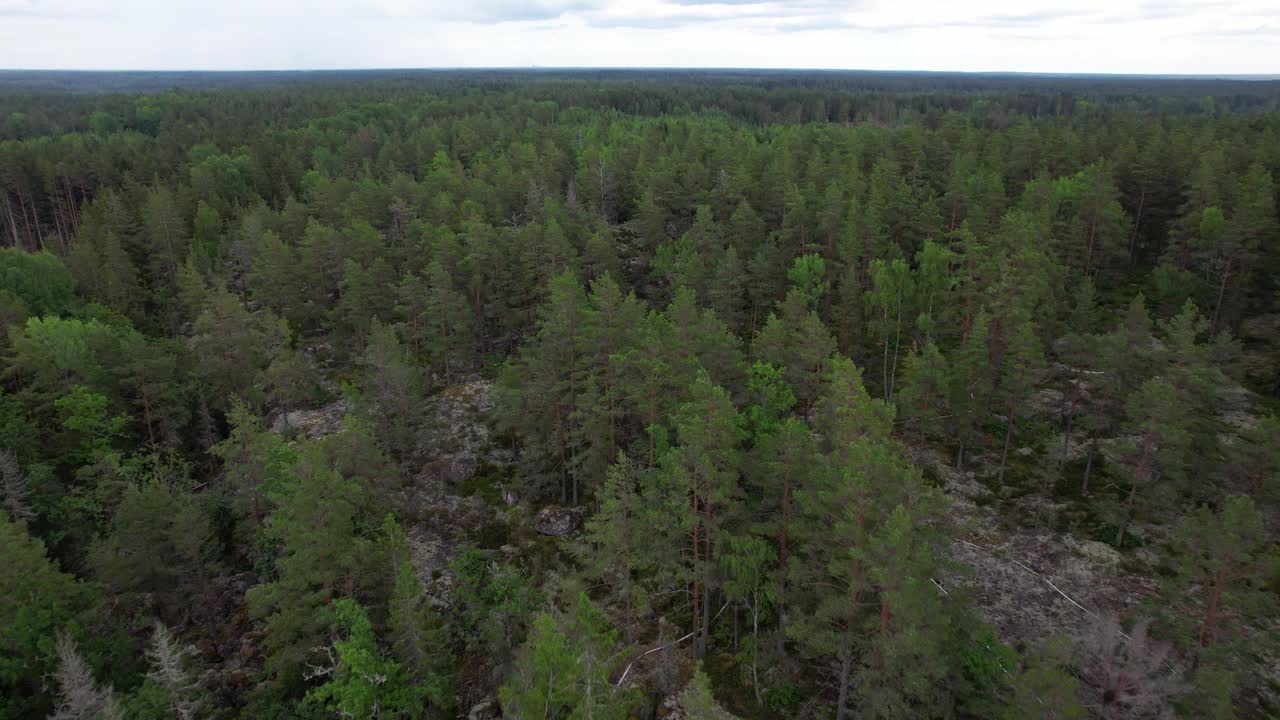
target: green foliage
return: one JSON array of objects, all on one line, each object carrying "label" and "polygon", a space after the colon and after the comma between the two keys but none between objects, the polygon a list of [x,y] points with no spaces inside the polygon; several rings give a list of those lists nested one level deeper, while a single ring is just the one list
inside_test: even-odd
[{"label": "green foliage", "polygon": [[695,670],[684,690],[679,695],[680,708],[684,711],[684,716],[692,720],[733,720],[735,716],[724,710],[716,701],[713,694],[710,681],[700,664]]},{"label": "green foliage", "polygon": [[378,646],[367,613],[356,601],[344,597],[334,602],[332,614],[334,626],[342,637],[334,641],[331,657],[333,665],[325,669],[326,682],[307,692],[307,700],[321,705],[342,717],[361,718],[408,718],[421,717],[424,707],[423,700],[428,690],[413,684],[396,662],[387,658]]},{"label": "green foliage", "polygon": [[516,717],[624,719],[628,717],[638,698],[634,688],[616,688],[609,680],[616,634],[609,626],[606,618],[584,595],[580,593],[575,610],[559,619],[548,613],[541,613],[533,619],[528,640],[518,653],[514,671],[499,693],[504,713]]},{"label": "green foliage", "polygon": [[[0,296],[11,295],[19,301],[26,313],[35,316],[56,316],[66,314],[73,306],[74,281],[66,266],[55,256],[47,252],[29,253],[13,248],[0,248]],[[24,318],[13,318],[19,321]]]},{"label": "green foliage", "polygon": [[783,370],[766,362],[757,361],[748,369],[747,390],[753,401],[742,413],[744,428],[749,438],[755,443],[777,431],[782,418],[795,406],[796,399],[792,389],[786,384]]},{"label": "green foliage", "polygon": [[217,570],[213,557],[213,536],[208,517],[192,495],[186,478],[169,479],[152,476],[127,486],[112,516],[109,531],[90,549],[90,562],[96,577],[121,596],[150,596],[157,600],[161,611],[170,617],[178,616],[193,604],[201,602],[200,595],[207,592],[208,580]]},{"label": "green foliage", "polygon": [[29,535],[25,523],[14,521],[0,511],[0,548],[4,549],[4,562],[0,564],[0,687],[4,688],[0,716],[17,719],[48,712],[48,697],[42,691],[45,675],[53,671],[57,661],[55,642],[59,632],[75,632],[81,614],[91,606],[95,598],[93,590],[61,570],[47,558],[43,543]]},{"label": "green foliage", "polygon": [[469,650],[489,653],[492,657],[505,658],[523,639],[528,618],[539,605],[542,595],[532,584],[527,574],[511,564],[496,562],[489,553],[470,546],[462,550],[450,564],[450,568],[457,578],[456,603],[459,611],[456,617],[460,621],[456,630]]},{"label": "green foliage", "polygon": [[304,663],[332,620],[332,599],[349,593],[366,544],[355,535],[356,510],[361,488],[332,469],[317,448],[306,448],[289,471],[282,486],[269,492],[276,507],[267,536],[280,545],[272,579],[249,590],[247,598],[252,614],[265,620],[270,632],[267,642],[267,671],[288,688],[301,681]]},{"label": "green foliage", "polygon": [[[1210,652],[1213,646],[1224,643],[1230,646],[1246,641],[1232,625],[1231,619],[1259,618],[1275,612],[1276,597],[1264,585],[1265,579],[1280,566],[1280,560],[1269,545],[1261,513],[1250,496],[1233,495],[1227,498],[1217,512],[1203,505],[1185,516],[1178,525],[1167,560],[1174,570],[1163,592],[1165,615],[1173,626],[1172,639],[1200,653]],[[1254,651],[1262,650],[1263,643],[1249,639]]]},{"label": "green foliage", "polygon": [[62,424],[76,439],[73,461],[82,463],[88,462],[109,452],[112,444],[122,433],[128,421],[125,415],[109,416],[109,400],[104,396],[77,384],[69,393],[53,402],[55,407],[63,417]]}]

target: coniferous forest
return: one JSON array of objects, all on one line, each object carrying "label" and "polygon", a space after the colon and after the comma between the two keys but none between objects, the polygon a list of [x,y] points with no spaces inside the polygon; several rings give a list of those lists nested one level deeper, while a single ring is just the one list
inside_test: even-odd
[{"label": "coniferous forest", "polygon": [[1268,718],[1280,708],[1280,82],[1158,78],[715,71],[490,71],[242,74],[0,73],[0,718],[595,718]]}]

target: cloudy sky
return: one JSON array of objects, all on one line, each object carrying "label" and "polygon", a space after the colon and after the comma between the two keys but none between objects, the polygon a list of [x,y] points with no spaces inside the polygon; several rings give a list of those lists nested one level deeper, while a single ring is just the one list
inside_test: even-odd
[{"label": "cloudy sky", "polygon": [[525,3],[496,0],[0,0],[0,68],[117,69],[258,69],[428,67],[751,67],[1063,72],[1280,74],[1280,0],[533,0]]}]

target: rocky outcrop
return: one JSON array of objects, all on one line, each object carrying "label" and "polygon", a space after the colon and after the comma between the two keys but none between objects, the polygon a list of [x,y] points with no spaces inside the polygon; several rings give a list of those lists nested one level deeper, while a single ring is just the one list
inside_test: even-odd
[{"label": "rocky outcrop", "polygon": [[936,450],[914,447],[908,452],[913,461],[937,476],[950,499],[951,520],[957,529],[949,548],[949,558],[965,569],[937,579],[944,588],[966,587],[977,612],[995,628],[998,637],[1008,644],[1029,646],[1056,636],[1074,637],[1091,630],[1102,616],[1129,616],[1143,599],[1151,597],[1157,589],[1151,575],[1131,572],[1121,562],[1121,555],[1105,544],[1042,529],[1026,529],[1001,516],[994,507],[981,502],[985,488],[974,481],[972,473],[957,472]]},{"label": "rocky outcrop", "polygon": [[448,387],[427,400],[423,434],[419,441],[418,458],[424,473],[447,484],[456,485],[470,478],[484,465],[508,465],[514,460],[510,449],[498,446],[491,434],[488,421],[495,404],[492,382],[479,378],[472,378],[465,382]]},{"label": "rocky outcrop", "polygon": [[437,602],[447,598],[454,584],[449,565],[461,546],[475,542],[485,528],[500,521],[494,509],[477,495],[463,496],[459,485],[472,478],[481,467],[503,465],[511,463],[511,453],[495,446],[488,426],[488,415],[494,407],[492,383],[477,377],[447,388],[425,401],[423,427],[414,456],[419,470],[397,496],[396,507],[410,541],[412,562],[417,576],[427,595]]},{"label": "rocky outcrop", "polygon": [[583,513],[580,509],[551,506],[544,509],[539,513],[536,524],[536,529],[539,534],[557,537],[565,537],[573,534],[581,529],[583,521]]},{"label": "rocky outcrop", "polygon": [[500,712],[497,702],[492,698],[486,698],[471,707],[467,715],[467,720],[491,720],[500,717]]},{"label": "rocky outcrop", "polygon": [[315,439],[340,432],[345,417],[352,409],[352,403],[344,398],[318,409],[284,411],[275,416],[270,429],[277,433],[295,432],[309,439]]}]

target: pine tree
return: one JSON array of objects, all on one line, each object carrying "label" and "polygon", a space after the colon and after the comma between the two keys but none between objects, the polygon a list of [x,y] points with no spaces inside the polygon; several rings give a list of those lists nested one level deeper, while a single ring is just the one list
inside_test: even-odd
[{"label": "pine tree", "polygon": [[929,342],[919,351],[913,349],[904,360],[899,390],[896,401],[897,413],[913,432],[924,438],[937,439],[943,436],[946,425],[943,417],[950,414],[949,402],[951,398],[949,368],[945,357],[933,342]]},{"label": "pine tree", "polygon": [[705,652],[710,623],[709,601],[714,570],[713,551],[717,531],[724,523],[738,501],[739,433],[737,412],[724,389],[714,384],[705,372],[700,372],[690,391],[690,400],[677,409],[674,422],[679,444],[667,456],[671,469],[688,482],[690,504],[690,555],[694,569],[694,652],[698,657]]},{"label": "pine tree", "polygon": [[395,283],[394,271],[384,258],[378,257],[364,267],[353,259],[346,260],[339,286],[340,298],[336,311],[340,322],[338,327],[341,337],[349,338],[355,347],[362,348],[366,345],[374,323],[387,323],[392,319],[393,307],[390,294],[386,290]]},{"label": "pine tree", "polygon": [[424,348],[432,366],[441,369],[447,374],[458,365],[465,366],[475,345],[473,315],[468,308],[465,298],[453,288],[451,279],[439,263],[433,261],[424,271],[425,297],[421,298],[424,330]]},{"label": "pine tree", "polygon": [[516,718],[597,718],[607,720],[627,718],[638,698],[633,688],[616,688],[609,681],[611,655],[616,644],[616,635],[601,612],[593,606],[584,594],[580,594],[573,612],[560,620],[545,612],[535,617],[528,641],[521,649],[514,670],[499,692],[504,714]]},{"label": "pine tree", "polygon": [[1121,512],[1114,544],[1121,547],[1139,495],[1143,490],[1149,490],[1160,477],[1180,478],[1186,467],[1185,452],[1190,439],[1177,390],[1167,379],[1154,378],[1142,384],[1126,401],[1127,428],[1136,436],[1136,440],[1128,442],[1125,448],[1125,462],[1129,491]]},{"label": "pine tree", "polygon": [[752,344],[753,354],[759,359],[783,368],[787,382],[793,388],[800,403],[800,412],[805,415],[816,402],[835,347],[835,342],[815,311],[809,308],[808,296],[800,289],[792,289],[782,305],[780,314],[771,314]]},{"label": "pine tree", "polygon": [[1006,411],[1006,429],[997,482],[1003,482],[1017,410],[1034,386],[1035,376],[1045,363],[1040,343],[1030,322],[1025,321],[1017,325],[1009,337],[1003,353],[1003,364],[1000,375],[999,393],[1002,397]]},{"label": "pine tree", "polygon": [[173,635],[165,625],[156,621],[153,631],[152,642],[145,653],[151,668],[147,675],[148,679],[162,687],[168,698],[170,709],[177,720],[194,720],[199,717],[204,701],[202,690],[187,666],[195,651],[193,647],[184,643]]},{"label": "pine tree", "polygon": [[700,372],[705,371],[715,383],[731,389],[739,388],[742,377],[743,361],[739,340],[712,310],[699,307],[692,291],[681,287],[663,313],[671,330],[665,346],[669,353],[668,364],[673,372],[672,381],[685,388],[692,386]]},{"label": "pine tree", "polygon": [[25,523],[15,521],[0,512],[0,547],[4,548],[5,562],[0,565],[0,646],[5,649],[0,658],[0,711],[10,718],[41,716],[48,711],[48,696],[44,691],[45,676],[55,670],[55,663],[64,643],[55,641],[59,632],[76,630],[81,613],[88,609],[95,599],[90,589],[60,569],[47,557],[44,543],[28,534]]},{"label": "pine tree", "polygon": [[175,620],[181,618],[199,598],[207,599],[207,580],[212,570],[213,531],[208,520],[185,485],[191,482],[184,477],[169,478],[163,477],[186,469],[165,467],[164,460],[155,457],[153,470],[137,484],[126,487],[113,515],[109,529],[91,548],[89,559],[95,575],[120,597],[133,598],[149,597],[154,599],[162,616]]},{"label": "pine tree", "polygon": [[341,635],[333,642],[331,653],[332,666],[311,671],[312,676],[327,676],[327,681],[307,693],[307,700],[316,703],[342,717],[367,718],[411,718],[422,717],[424,689],[414,685],[395,661],[387,658],[378,646],[368,615],[360,604],[348,597],[334,601],[332,613],[334,625]]},{"label": "pine tree", "polygon": [[657,493],[660,480],[653,472],[644,470],[622,453],[608,471],[606,479],[597,495],[598,509],[585,523],[586,544],[582,551],[583,558],[593,572],[612,585],[624,608],[624,633],[628,643],[633,640],[637,609],[645,607],[652,574],[658,569],[670,540],[681,543],[681,532],[666,525],[680,523],[665,513],[675,511],[675,518],[683,517],[679,507],[670,507],[672,498],[664,498]]},{"label": "pine tree", "polygon": [[273,512],[269,537],[280,545],[280,553],[275,561],[276,577],[252,588],[246,593],[249,607],[254,616],[264,619],[268,628],[266,670],[287,688],[302,680],[304,660],[321,639],[332,618],[332,599],[349,593],[364,545],[355,535],[356,510],[360,493],[359,486],[330,469],[326,459],[315,448],[306,448],[291,469],[289,481],[273,494],[277,509]]},{"label": "pine tree", "polygon": [[361,360],[365,373],[362,385],[366,411],[390,452],[402,460],[414,449],[415,407],[421,392],[422,381],[420,369],[415,365],[401,344],[393,329],[375,320],[370,330],[369,341]]},{"label": "pine tree", "polygon": [[651,310],[638,322],[633,334],[635,339],[631,347],[612,360],[618,369],[623,398],[631,413],[643,428],[647,441],[646,463],[649,468],[656,466],[658,455],[658,438],[663,429],[660,422],[666,413],[674,387],[667,345],[674,330],[663,314]]},{"label": "pine tree", "polygon": [[288,330],[278,318],[266,311],[251,312],[230,292],[215,288],[194,323],[191,343],[197,373],[211,388],[210,398],[219,409],[227,409],[231,397],[238,396],[255,408],[260,408],[263,398],[255,380],[270,361],[270,349],[279,345],[282,337],[288,337]]},{"label": "pine tree", "polygon": [[724,539],[720,563],[724,571],[723,589],[727,600],[738,604],[745,608],[751,617],[752,631],[749,643],[751,683],[758,706],[763,703],[763,698],[759,673],[760,623],[762,616],[777,602],[780,593],[773,565],[771,548],[762,538],[750,535],[726,535]]},{"label": "pine tree", "polygon": [[15,522],[31,520],[34,516],[30,503],[30,488],[27,480],[14,454],[8,450],[0,450],[0,505],[8,514],[10,520]]},{"label": "pine tree", "polygon": [[711,261],[712,272],[708,281],[707,302],[729,329],[736,332],[742,328],[746,313],[745,308],[746,303],[744,281],[746,270],[736,248],[731,245],[721,251]]},{"label": "pine tree", "polygon": [[679,706],[687,720],[738,720],[735,716],[725,710],[715,700],[709,679],[699,663],[686,686],[679,695]]},{"label": "pine tree", "polygon": [[545,492],[548,481],[558,482],[561,501],[578,503],[579,480],[573,471],[576,461],[573,455],[573,421],[583,368],[581,349],[583,331],[589,309],[585,292],[572,271],[566,270],[552,279],[537,334],[523,347],[518,361],[507,368],[499,380],[499,404],[502,416],[511,424],[508,429],[516,431],[523,441],[525,455],[532,460],[525,464],[534,495]]},{"label": "pine tree", "polygon": [[54,713],[50,716],[50,720],[124,720],[124,715],[111,686],[99,687],[94,679],[92,670],[81,656],[74,640],[64,632],[58,636],[57,647],[59,666],[54,675],[61,701]]},{"label": "pine tree", "polygon": [[1175,617],[1182,645],[1189,645],[1193,634],[1200,653],[1216,643],[1232,639],[1232,634],[1222,632],[1223,619],[1261,617],[1275,610],[1276,600],[1264,587],[1267,565],[1275,560],[1269,556],[1268,542],[1261,513],[1248,496],[1234,495],[1225,500],[1217,512],[1203,506],[1185,516],[1178,524],[1168,558],[1175,574],[1166,588],[1165,607],[1179,607],[1187,598],[1196,598],[1199,611],[1196,623],[1186,623]]},{"label": "pine tree", "polygon": [[[802,561],[789,565],[790,584],[804,600],[804,609],[786,624],[786,635],[799,644],[803,652],[830,664],[838,690],[837,717],[844,718],[850,680],[862,636],[866,609],[864,603],[872,588],[862,558],[870,526],[877,512],[868,477],[833,467],[815,478],[816,482],[797,495],[805,516],[805,528],[814,541],[805,543],[799,551]],[[787,604],[798,604],[797,598]]]},{"label": "pine tree", "polygon": [[883,439],[888,437],[893,428],[894,408],[880,399],[872,399],[862,383],[862,370],[849,359],[836,355],[832,359],[822,392],[814,410],[814,425],[823,438],[823,447],[827,452],[838,454],[862,438]]},{"label": "pine tree", "polygon": [[936,570],[935,550],[930,544],[928,534],[902,505],[898,505],[868,540],[865,559],[870,577],[877,588],[879,599],[877,631],[870,641],[871,666],[857,676],[858,704],[863,717],[894,718],[916,713],[930,716],[943,713],[951,702],[943,680],[953,673],[945,647],[953,630],[950,614],[941,604],[941,595],[930,579]]},{"label": "pine tree", "polygon": [[1078,699],[1077,679],[1069,672],[1070,648],[1059,642],[1048,642],[1027,654],[1013,682],[1013,695],[1004,715],[1008,720],[1021,720],[1033,718],[1037,720],[1084,720],[1088,715]]},{"label": "pine tree", "polygon": [[963,470],[965,451],[979,441],[985,411],[992,385],[992,374],[988,349],[989,314],[983,311],[978,313],[972,324],[967,338],[956,353],[950,384],[950,404],[953,416],[950,426],[950,432],[957,447],[956,467]]}]

